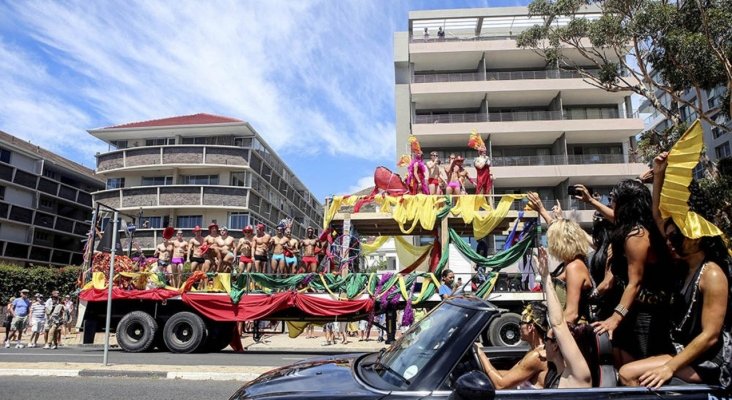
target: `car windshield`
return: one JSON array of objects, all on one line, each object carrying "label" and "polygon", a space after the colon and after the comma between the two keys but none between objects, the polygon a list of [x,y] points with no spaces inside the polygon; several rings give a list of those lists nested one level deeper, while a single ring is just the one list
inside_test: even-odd
[{"label": "car windshield", "polygon": [[[472,314],[471,310],[445,303],[443,303],[414,325],[396,342],[384,353],[381,359],[381,363],[396,374],[404,378],[399,380],[412,381],[430,362],[450,340],[455,333],[465,324]],[[389,379],[390,374],[383,374],[385,379]],[[402,382],[392,382],[398,385]]]}]

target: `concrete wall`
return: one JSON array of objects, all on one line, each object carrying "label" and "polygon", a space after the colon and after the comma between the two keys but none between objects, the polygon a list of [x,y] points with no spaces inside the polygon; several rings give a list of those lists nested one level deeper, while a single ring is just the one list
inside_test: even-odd
[{"label": "concrete wall", "polygon": [[35,208],[35,197],[34,192],[27,190],[20,189],[10,186],[6,186],[5,193],[5,197],[4,201],[11,204],[15,204],[22,207],[29,208]]},{"label": "concrete wall", "polygon": [[40,174],[40,161],[34,158],[29,157],[19,153],[16,150],[11,152],[10,164],[21,170],[35,174]]},{"label": "concrete wall", "polygon": [[18,225],[8,222],[3,222],[0,226],[0,240],[7,241],[17,242],[22,243],[28,243],[30,228],[26,226]]}]

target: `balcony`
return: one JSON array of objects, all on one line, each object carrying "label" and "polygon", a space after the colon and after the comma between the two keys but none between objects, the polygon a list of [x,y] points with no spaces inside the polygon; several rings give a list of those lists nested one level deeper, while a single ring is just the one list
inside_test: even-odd
[{"label": "balcony", "polygon": [[250,149],[232,146],[200,145],[172,145],[170,146],[154,146],[138,148],[125,149],[97,155],[97,172],[101,172],[125,168],[150,169],[158,169],[165,165],[202,164],[244,166],[248,165]]},{"label": "balcony", "polygon": [[[582,79],[585,77],[575,71],[555,70],[532,70],[520,71],[486,71],[485,78],[481,72],[461,73],[444,73],[422,74],[414,74],[412,77],[412,83],[434,83],[455,82],[478,81],[495,81],[518,80],[535,80],[558,79]],[[595,75],[596,73],[593,69],[590,74]]]},{"label": "balcony", "polygon": [[619,154],[592,154],[590,155],[548,155],[526,156],[518,156],[496,157],[492,158],[492,166],[500,167],[505,166],[559,165],[578,164],[621,164],[627,162],[626,156]]},{"label": "balcony", "polygon": [[232,209],[243,209],[247,207],[247,200],[248,188],[210,185],[173,185],[169,186],[124,188],[101,191],[94,194],[95,200],[111,207],[126,209],[137,209],[141,207],[170,208],[199,207],[224,207]]}]

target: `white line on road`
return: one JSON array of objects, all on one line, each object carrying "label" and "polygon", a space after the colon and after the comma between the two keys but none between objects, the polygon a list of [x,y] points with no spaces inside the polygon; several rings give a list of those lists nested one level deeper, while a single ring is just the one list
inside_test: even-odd
[{"label": "white line on road", "polygon": [[283,357],[280,359],[285,360],[295,360],[297,361],[307,359],[305,358],[291,358]]},{"label": "white line on road", "polygon": [[41,356],[62,357],[94,357],[101,358],[102,355],[79,354],[59,353],[41,353],[21,352],[16,353],[0,353],[0,357],[5,356],[27,357],[30,356]]},{"label": "white line on road", "polygon": [[0,369],[0,376],[51,376],[74,377],[79,377],[79,370],[48,369]]}]

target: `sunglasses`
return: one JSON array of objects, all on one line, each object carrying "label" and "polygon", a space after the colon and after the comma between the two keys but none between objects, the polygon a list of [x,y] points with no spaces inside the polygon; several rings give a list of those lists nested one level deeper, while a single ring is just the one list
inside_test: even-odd
[{"label": "sunglasses", "polygon": [[672,233],[667,236],[669,242],[674,248],[678,249],[682,248],[684,242],[685,236],[678,230],[674,230]]}]

